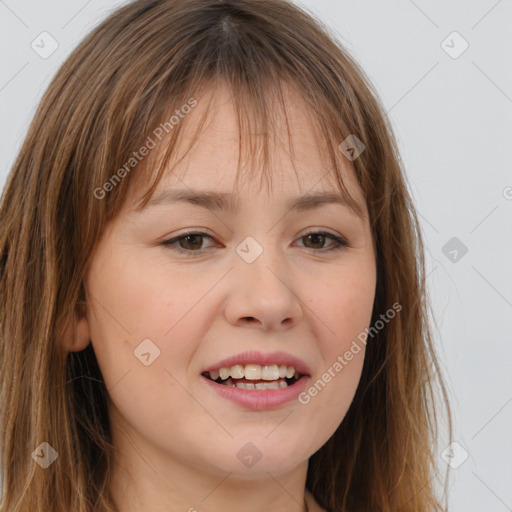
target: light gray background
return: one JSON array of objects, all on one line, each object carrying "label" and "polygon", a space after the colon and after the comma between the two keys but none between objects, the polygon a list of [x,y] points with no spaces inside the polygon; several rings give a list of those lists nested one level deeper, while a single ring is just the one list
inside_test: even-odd
[{"label": "light gray background", "polygon": [[[450,2],[418,0],[363,1],[307,0],[299,4],[314,12],[332,29],[361,64],[376,87],[394,126],[426,240],[429,287],[439,328],[437,344],[450,389],[455,416],[455,438],[460,445],[444,458],[452,464],[450,509],[454,512],[512,511],[512,426],[512,338],[508,323],[512,318],[512,155],[512,0],[454,1]],[[54,73],[82,37],[122,1],[0,0],[0,38],[2,59],[0,69],[0,190],[4,183],[40,98]],[[60,46],[48,59],[42,59],[30,46],[44,30],[50,33]],[[463,42],[451,33],[456,30],[470,46],[458,57]],[[452,237],[457,237],[456,245],[443,248]],[[441,464],[446,464],[440,452],[437,456]],[[468,249],[462,256],[461,243]]]}]

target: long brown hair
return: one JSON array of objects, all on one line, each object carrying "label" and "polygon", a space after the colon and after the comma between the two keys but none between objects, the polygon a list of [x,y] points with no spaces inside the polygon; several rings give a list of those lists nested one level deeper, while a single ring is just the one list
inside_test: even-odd
[{"label": "long brown hair", "polygon": [[[162,176],[187,120],[186,116],[170,129],[168,119],[177,110],[221,82],[230,86],[239,120],[241,150],[263,157],[262,169],[268,169],[268,128],[282,102],[284,83],[296,89],[314,123],[331,171],[345,193],[339,165],[348,158],[337,146],[351,134],[363,142],[366,148],[351,164],[366,199],[377,260],[377,286],[371,325],[397,301],[402,311],[368,342],[360,384],[347,415],[329,441],[310,458],[306,484],[320,505],[332,512],[422,512],[446,510],[435,492],[439,405],[445,406],[451,440],[451,412],[433,342],[421,233],[389,122],[374,89],[356,62],[316,18],[285,0],[137,0],[117,10],[88,35],[61,67],[44,96],[6,184],[0,206],[0,339],[1,463],[3,490],[0,512],[84,512],[116,510],[107,491],[114,458],[107,408],[109,398],[91,344],[83,351],[66,353],[57,342],[64,321],[86,313],[87,297],[84,282],[90,259],[107,223],[117,215],[131,191],[148,187],[143,199],[147,202]],[[165,157],[160,166],[127,164],[135,151],[153,139],[165,128]],[[30,455],[45,441],[58,452],[58,460],[43,470]],[[257,152],[248,125],[254,120],[262,125],[263,152]]]}]

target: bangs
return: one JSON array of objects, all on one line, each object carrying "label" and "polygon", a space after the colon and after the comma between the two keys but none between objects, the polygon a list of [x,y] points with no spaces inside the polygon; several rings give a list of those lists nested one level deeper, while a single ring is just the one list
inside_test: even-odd
[{"label": "bangs", "polygon": [[[145,139],[162,135],[162,126],[167,122],[167,129],[156,146],[126,179],[127,190],[121,204],[113,205],[116,213],[128,202],[135,202],[133,207],[135,211],[143,210],[152,197],[161,180],[171,174],[173,170],[201,140],[201,135],[208,130],[215,114],[216,91],[227,85],[237,118],[238,158],[234,189],[242,182],[259,180],[258,189],[271,191],[273,170],[272,157],[279,139],[278,135],[284,132],[287,138],[290,159],[298,181],[300,177],[297,171],[293,137],[287,106],[291,98],[296,99],[312,128],[315,138],[314,142],[321,158],[320,166],[325,172],[315,185],[326,179],[332,180],[347,203],[359,216],[364,217],[364,209],[350,194],[345,185],[341,168],[348,167],[351,172],[355,171],[338,147],[338,142],[343,135],[343,126],[326,123],[324,112],[329,109],[325,103],[319,111],[318,98],[313,106],[304,90],[289,80],[283,78],[266,84],[260,81],[248,84],[232,83],[222,77],[206,80],[203,76],[200,85],[191,84],[178,102],[164,110],[165,114],[158,117],[150,125],[158,127],[144,134]],[[169,121],[192,99],[200,104],[201,113],[191,111],[169,130]],[[183,144],[184,131],[189,132],[190,124],[197,119],[195,131],[186,135],[192,139],[188,145]]]},{"label": "bangs", "polygon": [[[239,149],[236,185],[243,178],[256,181],[270,189],[272,179],[271,148],[278,132],[287,133],[291,159],[296,174],[295,159],[286,99],[288,91],[298,99],[314,130],[315,143],[321,157],[326,177],[332,178],[348,205],[361,215],[361,207],[351,196],[343,182],[342,168],[351,168],[366,200],[372,193],[373,184],[369,177],[378,164],[377,151],[366,142],[378,139],[379,127],[369,119],[379,120],[379,109],[363,95],[366,85],[357,72],[357,65],[343,50],[321,33],[308,16],[283,3],[268,3],[268,11],[263,12],[247,3],[239,8],[222,3],[204,2],[200,8],[177,3],[172,10],[164,3],[149,4],[137,14],[144,25],[144,31],[130,30],[134,15],[128,6],[117,27],[109,27],[109,21],[99,27],[94,37],[101,37],[113,52],[88,55],[90,77],[76,76],[80,86],[97,82],[95,89],[100,96],[91,100],[91,124],[96,125],[103,138],[93,148],[97,158],[83,157],[93,168],[88,171],[93,188],[109,183],[100,208],[100,224],[116,216],[127,201],[128,194],[136,196],[137,208],[143,208],[148,202],[162,178],[191,150],[207,127],[216,89],[226,85],[231,94],[238,125]],[[208,104],[204,110],[191,144],[184,149],[180,143],[182,131],[197,113],[184,107],[191,98]],[[338,147],[351,134],[364,142],[368,149],[355,159],[349,159]],[[157,146],[137,161],[132,157],[161,126],[168,126],[164,133],[160,128]],[[98,80],[90,71],[102,67],[109,76],[107,82]],[[290,30],[288,8],[297,16],[298,30]],[[184,115],[170,125],[169,120],[183,108]],[[317,34],[318,40],[307,37],[308,32]],[[90,217],[96,216],[89,206]]]}]

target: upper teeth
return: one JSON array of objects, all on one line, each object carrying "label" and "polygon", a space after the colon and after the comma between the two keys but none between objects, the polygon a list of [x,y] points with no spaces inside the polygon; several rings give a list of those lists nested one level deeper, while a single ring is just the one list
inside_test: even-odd
[{"label": "upper teeth", "polygon": [[218,370],[213,370],[209,372],[210,376],[213,380],[220,378],[224,380],[230,377],[237,379],[244,378],[248,380],[276,380],[280,378],[291,378],[295,375],[296,371],[293,367],[284,365],[277,366],[277,364],[271,365],[248,364],[246,365],[236,365],[229,368],[223,367]]}]

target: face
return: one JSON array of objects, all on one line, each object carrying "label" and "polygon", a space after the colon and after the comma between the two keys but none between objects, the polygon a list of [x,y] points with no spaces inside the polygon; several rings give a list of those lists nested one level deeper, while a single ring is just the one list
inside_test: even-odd
[{"label": "face", "polygon": [[[331,193],[341,197],[314,142],[314,131],[299,102],[288,96],[297,176],[290,158],[283,126],[280,143],[273,146],[272,188],[262,188],[258,179],[247,180],[235,189],[238,149],[235,112],[224,89],[216,91],[214,117],[194,148],[159,184],[153,199],[164,193],[207,191],[233,195],[239,211],[182,200],[161,199],[140,212],[134,210],[135,201],[128,202],[119,216],[106,229],[93,256],[86,283],[89,302],[86,324],[112,403],[110,412],[113,436],[119,440],[119,432],[128,433],[153,463],[181,464],[220,474],[230,471],[244,479],[259,474],[282,474],[307,461],[331,436],[345,416],[358,385],[364,358],[363,343],[348,361],[344,356],[370,321],[376,285],[375,258],[365,202],[346,159],[342,170],[347,187],[366,215],[361,218],[345,204],[331,202],[292,209],[290,202],[305,194]],[[233,387],[212,381],[221,366],[228,369]],[[187,120],[186,143],[195,126],[195,112],[201,110],[201,101]],[[256,383],[272,389],[243,389]],[[320,379],[315,391],[308,391]]]}]

